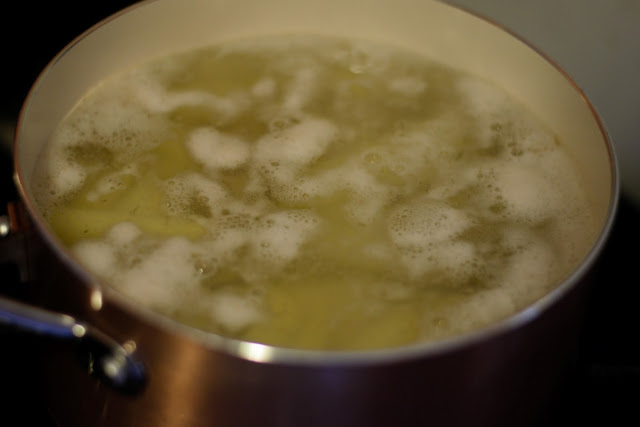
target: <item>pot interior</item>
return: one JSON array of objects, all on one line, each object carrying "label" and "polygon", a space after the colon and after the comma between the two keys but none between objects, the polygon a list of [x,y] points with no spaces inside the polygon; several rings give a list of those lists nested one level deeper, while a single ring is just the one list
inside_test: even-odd
[{"label": "pot interior", "polygon": [[35,205],[31,188],[31,177],[37,157],[58,123],[75,103],[88,89],[107,76],[151,58],[181,50],[223,41],[265,34],[311,33],[352,37],[395,44],[496,83],[531,110],[562,140],[577,162],[600,226],[605,229],[610,222],[617,190],[614,157],[604,129],[593,108],[572,81],[552,63],[533,48],[500,27],[452,6],[436,1],[393,0],[315,1],[283,0],[277,2],[247,1],[156,0],[140,3],[99,24],[82,35],[57,56],[39,78],[27,99],[19,121],[15,148],[17,179],[28,209],[46,234],[50,233]]}]

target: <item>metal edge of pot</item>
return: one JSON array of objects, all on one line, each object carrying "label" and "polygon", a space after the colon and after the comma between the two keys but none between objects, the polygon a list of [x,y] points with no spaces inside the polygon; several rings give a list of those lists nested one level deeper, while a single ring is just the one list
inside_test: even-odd
[{"label": "metal edge of pot", "polygon": [[106,298],[143,319],[151,325],[191,339],[211,350],[224,352],[231,356],[255,362],[308,366],[325,366],[374,365],[439,355],[455,351],[515,330],[533,321],[558,302],[574,288],[579,286],[582,280],[596,264],[614,224],[620,195],[620,181],[617,161],[613,145],[605,126],[596,109],[573,79],[554,61],[533,45],[513,31],[496,22],[477,13],[449,3],[445,0],[433,0],[460,10],[495,27],[524,44],[549,64],[565,78],[586,104],[599,128],[609,156],[611,183],[609,202],[605,219],[591,248],[577,268],[554,289],[524,309],[509,317],[478,330],[435,342],[428,342],[393,348],[361,351],[329,351],[290,349],[232,339],[199,330],[172,320],[135,303],[99,281],[80,265],[49,228],[26,187],[23,169],[19,161],[20,140],[25,111],[29,108],[31,98],[52,67],[81,40],[108,23],[129,12],[157,0],[143,0],[117,12],[94,25],[78,36],[54,57],[40,74],[32,86],[20,112],[14,139],[14,179],[19,195],[40,235],[66,266],[84,282],[98,299]]}]

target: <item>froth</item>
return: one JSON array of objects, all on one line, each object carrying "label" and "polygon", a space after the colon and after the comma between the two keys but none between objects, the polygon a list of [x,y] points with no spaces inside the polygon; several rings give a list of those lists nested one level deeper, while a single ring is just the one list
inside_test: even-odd
[{"label": "froth", "polygon": [[126,187],[126,177],[139,175],[134,165],[127,165],[119,171],[107,175],[98,180],[92,191],[88,192],[86,197],[89,202],[98,202],[102,197],[123,189]]},{"label": "froth", "polygon": [[190,106],[198,106],[210,109],[211,111],[220,115],[225,121],[233,118],[244,111],[249,105],[249,100],[247,96],[242,94],[232,94],[227,97],[219,96],[203,90],[201,91],[194,90],[170,92],[166,90],[161,86],[160,81],[152,75],[143,73],[138,76],[134,89],[137,99],[146,110],[153,113],[167,113],[179,107]]},{"label": "froth", "polygon": [[171,178],[166,184],[165,189],[167,197],[167,209],[171,214],[181,216],[195,216],[209,217],[215,212],[220,212],[219,203],[229,197],[228,192],[220,183],[214,181],[199,173],[191,172]]},{"label": "froth", "polygon": [[563,201],[561,195],[556,191],[555,186],[538,171],[524,165],[512,164],[504,164],[496,170],[495,184],[506,210],[503,214],[517,221],[524,221],[532,223],[539,223],[548,218],[556,215],[561,207]]},{"label": "froth", "polygon": [[186,293],[197,283],[198,275],[193,265],[192,248],[189,240],[181,237],[176,237],[167,240],[118,278],[124,291],[135,299],[153,307],[167,308],[173,306],[175,302],[183,299]]},{"label": "froth", "polygon": [[305,69],[299,70],[295,75],[287,90],[283,104],[284,111],[290,113],[298,113],[310,102],[317,87],[315,82],[318,77],[316,71],[313,69]]},{"label": "froth", "polygon": [[299,256],[301,247],[318,227],[319,219],[309,211],[296,210],[277,212],[264,216],[251,234],[249,245],[254,265],[260,265],[272,271],[281,269],[284,265]]},{"label": "froth", "polygon": [[52,174],[50,179],[51,187],[51,191],[55,192],[57,195],[70,193],[80,188],[84,184],[87,174],[85,169],[77,166],[59,158],[56,167],[57,173]]},{"label": "froth", "polygon": [[282,169],[289,167],[297,168],[308,164],[321,156],[335,137],[337,133],[337,128],[331,121],[319,118],[307,117],[296,124],[283,130],[270,133],[259,140],[256,147],[255,158],[258,162],[271,166],[278,169],[282,163]]},{"label": "froth", "polygon": [[514,104],[503,91],[490,83],[476,78],[468,77],[461,77],[456,82],[456,86],[462,95],[466,105],[473,114],[488,116],[495,114],[502,114],[508,111]]},{"label": "froth", "polygon": [[457,280],[470,274],[476,254],[475,247],[470,243],[459,239],[462,233],[470,227],[474,221],[462,211],[454,209],[440,202],[423,197],[394,209],[389,218],[388,227],[391,239],[396,248],[400,251],[402,260],[408,270],[411,278],[416,279],[435,269],[444,270],[451,276],[457,276]]},{"label": "froth", "polygon": [[250,153],[248,144],[244,141],[236,137],[222,133],[213,128],[200,128],[192,132],[189,136],[186,145],[190,152],[194,160],[203,164],[207,167],[215,170],[220,169],[235,169],[244,165],[249,159]]},{"label": "froth", "polygon": [[211,303],[211,309],[212,317],[224,327],[228,330],[235,331],[241,330],[251,324],[261,320],[262,314],[254,302],[244,297],[228,292],[218,292],[213,297]]},{"label": "froth", "polygon": [[407,76],[407,77],[398,78],[390,81],[389,86],[390,91],[400,94],[405,95],[409,95],[413,96],[418,95],[425,91],[427,85],[425,81],[421,79],[416,78]]},{"label": "froth", "polygon": [[106,237],[108,241],[113,243],[117,247],[124,247],[127,245],[131,244],[134,240],[142,235],[142,231],[134,223],[128,222],[123,222],[115,225],[110,229]]},{"label": "froth", "polygon": [[455,239],[474,222],[464,212],[450,207],[443,203],[429,199],[424,196],[393,209],[389,223],[389,229],[393,242],[400,247],[417,248],[424,248],[443,241]]},{"label": "froth", "polygon": [[74,255],[91,271],[100,276],[110,278],[114,271],[118,270],[116,255],[112,247],[108,244],[104,242],[87,241],[79,243],[73,248]]}]

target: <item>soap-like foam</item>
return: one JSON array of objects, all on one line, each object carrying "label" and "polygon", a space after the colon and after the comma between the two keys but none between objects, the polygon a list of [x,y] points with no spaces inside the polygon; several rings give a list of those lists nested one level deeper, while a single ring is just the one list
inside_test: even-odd
[{"label": "soap-like foam", "polygon": [[134,242],[135,239],[142,235],[140,228],[133,223],[129,222],[122,222],[115,225],[109,230],[107,235],[106,240],[110,242],[117,247],[124,247]]},{"label": "soap-like foam", "polygon": [[174,237],[162,243],[159,247],[148,254],[129,270],[120,274],[118,279],[124,292],[128,295],[152,307],[160,307],[164,308],[173,306],[176,301],[180,301],[185,293],[192,289],[197,280],[197,275],[193,267],[192,248],[188,240],[181,237]]},{"label": "soap-like foam", "polygon": [[[223,186],[201,174],[190,172],[172,178],[166,185],[165,189],[167,197],[167,209],[171,214],[179,216],[197,214],[209,216],[215,212],[220,211],[219,207],[219,203],[229,197],[228,192]],[[200,207],[199,212],[194,212],[194,204]]]},{"label": "soap-like foam", "polygon": [[460,210],[454,209],[440,202],[422,197],[394,209],[389,218],[388,227],[391,240],[401,253],[403,262],[406,266],[411,277],[416,279],[435,269],[441,269],[451,272],[460,277],[468,276],[476,254],[474,245],[470,243],[459,239],[462,233],[473,224],[473,220]]},{"label": "soap-like foam", "polygon": [[118,269],[116,255],[112,247],[107,242],[93,241],[84,241],[74,246],[73,251],[74,254],[79,260],[83,264],[91,271],[100,276],[105,277],[109,277]]},{"label": "soap-like foam", "polygon": [[266,98],[274,95],[277,89],[277,85],[274,79],[270,78],[264,78],[255,84],[251,87],[251,92],[255,97],[262,98]]},{"label": "soap-like foam", "polygon": [[524,221],[532,223],[539,223],[555,215],[560,211],[563,200],[552,183],[547,180],[540,172],[524,165],[512,164],[505,164],[496,171],[495,186],[505,206],[505,215],[517,221]]},{"label": "soap-like foam", "polygon": [[322,155],[336,136],[337,128],[328,120],[319,118],[309,117],[303,119],[298,123],[286,129],[267,134],[257,142],[254,159],[262,164],[269,165],[277,170],[281,163],[283,168],[289,167],[294,168],[301,167],[308,164]]},{"label": "soap-like foam", "polygon": [[234,94],[227,97],[218,96],[207,92],[194,90],[190,91],[172,92],[167,91],[160,86],[155,80],[146,78],[144,76],[135,82],[135,94],[138,101],[143,105],[145,109],[153,113],[167,113],[179,107],[190,106],[199,106],[210,109],[211,111],[221,115],[226,120],[230,119],[245,111],[249,104],[249,101],[246,96]]},{"label": "soap-like foam", "polygon": [[309,68],[305,68],[296,72],[292,81],[287,89],[283,105],[283,110],[288,113],[299,113],[311,100],[317,87],[315,82],[318,77],[314,69]]},{"label": "soap-like foam", "polygon": [[127,165],[123,169],[103,177],[98,181],[93,190],[87,193],[87,199],[91,202],[98,202],[102,197],[126,188],[126,179],[130,176],[137,176],[138,172],[135,166],[131,165]]},{"label": "soap-like foam", "polygon": [[246,327],[261,320],[262,315],[260,311],[252,301],[244,297],[225,292],[218,292],[213,297],[211,303],[212,317],[224,327],[228,330],[235,331],[241,330]]},{"label": "soap-like foam", "polygon": [[252,260],[258,265],[266,266],[268,271],[278,270],[300,255],[302,245],[308,240],[310,235],[318,228],[318,219],[312,212],[295,210],[297,211],[283,211],[269,214],[262,217],[249,238],[249,248]]},{"label": "soap-like foam", "polygon": [[215,170],[220,169],[235,169],[244,165],[248,160],[250,156],[249,145],[244,141],[231,135],[226,135],[212,128],[201,128],[195,130],[190,134],[186,144],[194,160],[201,163],[207,167]]},{"label": "soap-like foam", "polygon": [[421,197],[406,204],[395,208],[390,217],[389,226],[392,241],[400,247],[423,248],[431,246],[440,242],[453,240],[469,227],[473,222],[464,212],[450,207],[442,203]]},{"label": "soap-like foam", "polygon": [[423,93],[427,87],[426,82],[420,79],[412,77],[401,77],[390,81],[388,86],[390,91],[398,94],[412,96],[418,95]]}]

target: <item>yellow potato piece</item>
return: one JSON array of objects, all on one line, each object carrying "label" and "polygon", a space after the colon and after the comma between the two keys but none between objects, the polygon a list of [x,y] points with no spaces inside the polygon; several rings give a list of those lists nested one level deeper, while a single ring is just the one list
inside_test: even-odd
[{"label": "yellow potato piece", "polygon": [[325,281],[315,280],[275,286],[269,290],[266,302],[270,312],[269,322],[257,324],[250,328],[242,338],[273,345],[298,348],[321,349],[372,349],[412,343],[417,339],[419,332],[419,309],[414,303],[391,303],[381,305],[371,300],[363,300],[347,282]]},{"label": "yellow potato piece", "polygon": [[65,244],[71,245],[83,239],[102,237],[106,231],[115,225],[122,222],[131,222],[137,225],[142,231],[159,236],[184,236],[191,239],[199,238],[206,230],[196,222],[166,215],[140,215],[126,212],[85,209],[64,208],[59,210],[50,218],[50,222],[56,233]]},{"label": "yellow potato piece", "polygon": [[103,236],[105,232],[115,225],[122,222],[131,222],[137,225],[142,231],[159,236],[183,236],[194,239],[204,235],[205,229],[195,221],[185,218],[168,215],[163,208],[164,197],[160,182],[153,176],[149,174],[135,179],[128,179],[126,183],[127,187],[96,201],[91,201],[86,198],[91,188],[86,189],[77,195],[73,201],[66,207],[55,209],[48,217],[51,226],[64,243],[70,245],[87,238],[98,238]]},{"label": "yellow potato piece", "polygon": [[192,159],[188,151],[183,144],[177,141],[167,141],[151,152],[156,156],[153,169],[159,178],[164,179],[172,177],[182,172],[189,170],[198,170],[198,165]]},{"label": "yellow potato piece", "polygon": [[334,347],[346,349],[370,349],[411,344],[419,338],[419,316],[416,301],[403,303],[388,303],[377,312],[374,309],[372,314],[362,316],[362,310],[353,311],[351,318],[344,320],[341,328],[336,331],[340,334],[336,337]]}]

